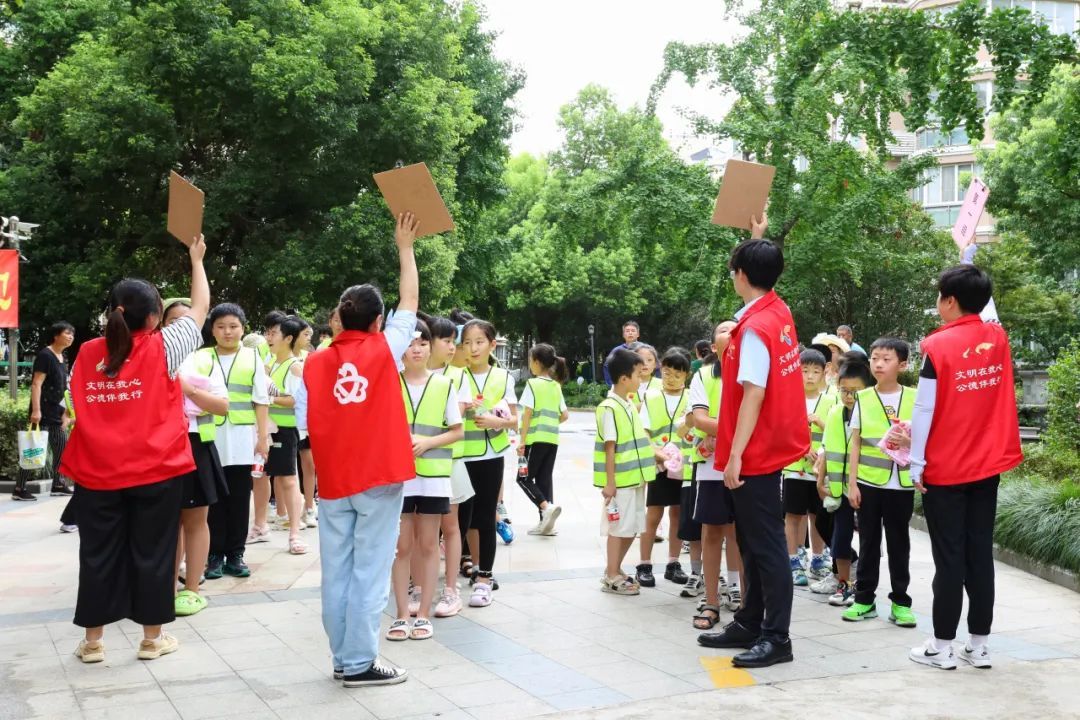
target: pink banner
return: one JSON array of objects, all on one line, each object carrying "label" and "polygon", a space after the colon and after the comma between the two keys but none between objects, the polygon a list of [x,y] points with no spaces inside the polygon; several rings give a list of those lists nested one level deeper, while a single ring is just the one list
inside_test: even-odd
[{"label": "pink banner", "polygon": [[978,178],[972,178],[957,220],[952,230],[952,236],[958,247],[962,250],[971,244],[974,238],[977,226],[980,219],[989,194],[989,188]]}]

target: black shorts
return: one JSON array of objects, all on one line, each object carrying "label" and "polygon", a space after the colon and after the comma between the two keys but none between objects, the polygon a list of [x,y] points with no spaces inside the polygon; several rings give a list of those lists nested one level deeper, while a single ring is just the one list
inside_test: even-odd
[{"label": "black shorts", "polygon": [[446,497],[412,496],[406,496],[403,501],[402,514],[411,514],[442,515],[449,514],[450,508],[450,499]]},{"label": "black shorts", "polygon": [[693,509],[696,496],[696,482],[680,488],[681,496],[678,536],[680,540],[691,542],[700,541],[702,536],[702,524],[693,519]]},{"label": "black shorts", "polygon": [[654,481],[647,483],[646,500],[646,507],[664,507],[679,506],[681,502],[681,492],[682,480],[669,479],[666,472],[658,472]]},{"label": "black shorts", "polygon": [[817,485],[815,481],[786,477],[783,480],[783,509],[786,514],[799,515],[811,514],[818,515],[823,509],[822,501],[817,490]]},{"label": "black shorts", "polygon": [[285,427],[280,429],[276,432],[271,434],[271,445],[268,458],[265,464],[265,475],[272,477],[285,477],[297,475],[297,449],[299,438],[298,429]]},{"label": "black shorts", "polygon": [[303,450],[311,450],[310,440],[310,436],[305,436],[304,438],[299,440],[298,449],[302,451]]},{"label": "black shorts", "polygon": [[692,517],[698,523],[716,526],[730,524],[735,521],[733,500],[730,491],[722,480],[706,480],[693,483],[696,491]]},{"label": "black shorts", "polygon": [[189,433],[193,457],[197,469],[183,476],[182,509],[190,509],[209,506],[218,502],[219,498],[228,494],[227,483],[214,442],[204,443],[197,433]]}]

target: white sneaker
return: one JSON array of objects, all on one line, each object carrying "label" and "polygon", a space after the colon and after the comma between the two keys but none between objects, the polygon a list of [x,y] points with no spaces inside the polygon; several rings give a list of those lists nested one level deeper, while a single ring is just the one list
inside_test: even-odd
[{"label": "white sneaker", "polygon": [[60,528],[60,532],[67,534],[77,532],[78,526],[74,524],[62,524]]},{"label": "white sneaker", "polygon": [[307,527],[317,527],[317,512],[314,507],[308,509],[303,512],[303,520]]},{"label": "white sneaker", "polygon": [[435,617],[440,618],[451,617],[458,614],[462,607],[462,603],[456,587],[454,588],[444,588],[443,592],[438,601],[435,611]]},{"label": "white sneaker", "polygon": [[741,593],[739,587],[736,585],[730,585],[728,588],[727,597],[725,603],[727,609],[732,612],[739,610],[741,606]]},{"label": "white sneaker", "polygon": [[982,645],[974,649],[966,643],[956,656],[978,669],[988,669],[992,667],[987,645]]},{"label": "white sneaker", "polygon": [[810,556],[805,547],[800,546],[797,551],[797,556],[800,564],[804,572],[810,569]]},{"label": "white sneaker", "polygon": [[956,655],[951,642],[945,650],[938,651],[933,638],[929,638],[923,645],[913,647],[909,653],[909,659],[917,663],[945,670],[955,670],[957,666]]},{"label": "white sneaker", "polygon": [[704,594],[705,590],[704,585],[704,580],[699,576],[694,574],[690,574],[680,593],[680,596],[686,598],[696,597]]},{"label": "white sneaker", "polygon": [[555,523],[561,513],[561,507],[549,504],[543,513],[543,517],[538,527],[543,535],[548,535],[553,531]]},{"label": "white sneaker", "polygon": [[490,606],[493,602],[491,585],[484,583],[478,583],[473,586],[473,591],[470,598],[469,606],[478,608]]},{"label": "white sneaker", "polygon": [[408,608],[410,616],[415,617],[417,614],[421,606],[422,588],[414,585],[409,592],[409,597]]},{"label": "white sneaker", "polygon": [[541,536],[545,534],[542,528],[542,523],[527,530],[527,535],[536,536]]},{"label": "white sneaker", "polygon": [[269,542],[271,532],[269,524],[261,527],[253,525],[249,532],[246,540],[246,544],[252,544]]},{"label": "white sneaker", "polygon": [[816,582],[810,584],[809,588],[812,593],[819,594],[832,595],[837,591],[839,583],[835,575],[831,574]]}]

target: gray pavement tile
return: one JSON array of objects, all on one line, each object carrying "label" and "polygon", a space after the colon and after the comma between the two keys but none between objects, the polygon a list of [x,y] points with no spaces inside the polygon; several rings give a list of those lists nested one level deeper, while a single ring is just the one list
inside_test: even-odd
[{"label": "gray pavement tile", "polygon": [[610,688],[622,693],[633,700],[680,695],[697,692],[702,692],[700,688],[684,680],[671,676],[645,682],[625,681],[609,682]]},{"label": "gray pavement tile", "polygon": [[449,700],[458,707],[466,709],[485,705],[496,704],[506,707],[522,702],[530,698],[530,694],[504,679],[495,678],[477,682],[458,685],[446,686],[438,689],[438,693]]},{"label": "gray pavement tile", "polygon": [[371,692],[380,688],[347,689],[355,701],[381,720],[390,720],[415,715],[452,712],[458,709],[453,703],[437,692],[428,688],[417,689],[410,680],[402,684],[388,688],[396,692]]},{"label": "gray pavement tile", "polygon": [[671,650],[659,650],[655,652],[646,652],[638,655],[637,659],[644,663],[671,675],[677,676],[697,671],[701,668],[700,657],[707,653],[698,653],[696,649],[686,647],[681,649]]},{"label": "gray pavement tile", "polygon": [[252,689],[275,711],[296,709],[307,713],[306,706],[352,702],[351,698],[338,682],[334,682],[331,675],[319,680],[285,685],[253,685]]},{"label": "gray pavement tile", "polygon": [[496,679],[496,675],[479,665],[461,661],[457,663],[419,668],[410,668],[411,682],[416,679],[429,687],[435,689],[456,685],[461,685]]},{"label": "gray pavement tile", "polygon": [[74,615],[74,607],[69,608],[49,609],[35,611],[11,613],[0,615],[0,628],[7,628],[37,624],[45,624],[65,621],[69,623]]},{"label": "gray pavement tile", "polygon": [[598,708],[627,702],[631,699],[624,694],[609,688],[597,688],[547,696],[543,700],[558,710],[571,710],[589,708]]},{"label": "gray pavement tile", "polygon": [[163,691],[170,700],[174,701],[198,695],[214,695],[250,689],[248,685],[242,678],[231,672],[221,674],[205,674],[201,676],[180,679],[162,680],[159,684]]},{"label": "gray pavement tile", "polygon": [[0,650],[6,657],[9,647],[36,644],[51,644],[52,638],[45,624],[24,627],[12,628],[0,633]]},{"label": "gray pavement tile", "polygon": [[628,655],[612,649],[593,645],[579,648],[545,651],[544,655],[569,668],[581,670],[598,665],[611,663],[629,659]]},{"label": "gray pavement tile", "polygon": [[16,693],[17,688],[5,687],[0,692],[0,717],[7,718],[27,718],[41,716],[57,716],[80,712],[79,705],[73,692],[68,689],[55,689],[50,692],[31,694]]},{"label": "gray pavement tile", "polygon": [[436,641],[429,640],[420,642],[411,641],[405,642],[383,642],[380,647],[380,654],[391,663],[411,669],[421,667],[430,667],[441,665],[461,664],[466,662],[462,655],[453,650],[443,647]]},{"label": "gray pavement tile", "polygon": [[221,655],[234,655],[253,652],[265,652],[269,654],[276,653],[286,649],[286,644],[275,635],[267,633],[259,635],[210,640],[206,642],[213,651]]},{"label": "gray pavement tile", "polygon": [[197,720],[235,715],[241,713],[256,713],[265,718],[274,716],[268,707],[254,691],[247,689],[215,694],[199,694],[177,699],[172,702],[184,720]]},{"label": "gray pavement tile", "polygon": [[50,641],[27,641],[9,644],[0,648],[0,655],[7,661],[19,661],[40,658],[56,657],[58,653],[57,647]]},{"label": "gray pavement tile", "polygon": [[505,640],[506,638],[495,630],[483,627],[470,622],[468,625],[459,625],[446,631],[436,624],[436,633],[434,637],[441,645],[453,649],[459,646],[487,641]]},{"label": "gray pavement tile", "polygon": [[157,701],[153,702],[107,707],[91,711],[91,716],[96,720],[146,720],[150,718],[154,720],[179,720],[181,716],[170,701]]},{"label": "gray pavement tile", "polygon": [[275,601],[267,593],[263,592],[225,593],[211,591],[207,595],[213,605],[219,607],[225,607],[241,605],[250,605],[262,603],[269,603]]},{"label": "gray pavement tile", "polygon": [[155,681],[118,685],[109,685],[75,691],[75,695],[82,710],[88,712],[108,707],[139,705],[149,703],[169,700]]},{"label": "gray pavement tile", "polygon": [[[248,616],[246,619],[237,619],[232,622],[193,628],[203,640],[207,642],[235,638],[253,637],[271,635],[265,626]],[[218,612],[221,610],[215,610],[211,612]],[[204,612],[195,617],[202,616]]]},{"label": "gray pavement tile", "polygon": [[217,607],[210,611],[205,611],[185,618],[189,625],[202,633],[203,628],[208,628],[214,626],[230,626],[254,620],[246,606]]},{"label": "gray pavement tile", "polygon": [[[62,676],[63,670],[59,656],[43,657],[0,663],[0,688],[16,683],[30,683],[42,678],[49,680],[51,686],[48,690],[55,690],[57,676]],[[0,650],[0,657],[4,652]]]},{"label": "gray pavement tile", "polygon": [[1040,661],[1067,658],[1074,658],[1078,656],[1075,653],[1062,649],[1034,646],[1027,649],[1006,651],[1004,654],[1017,660],[1032,661]]},{"label": "gray pavement tile", "polygon": [[499,637],[484,641],[464,644],[456,646],[452,649],[462,656],[474,662],[503,659],[527,654],[531,654],[527,646]]},{"label": "gray pavement tile", "polygon": [[500,704],[493,704],[470,708],[468,718],[479,720],[491,720],[496,717],[500,720],[520,720],[556,712],[556,708],[544,701],[536,698],[531,698],[508,707]]},{"label": "gray pavement tile", "polygon": [[545,697],[549,695],[599,688],[602,684],[578,671],[567,668],[542,674],[526,674],[502,675],[509,681],[537,697]]},{"label": "gray pavement tile", "polygon": [[[319,702],[306,702],[299,706],[286,708],[277,708],[277,716],[283,720],[375,720],[375,716],[352,699],[348,697],[344,700],[327,703]],[[267,716],[263,715],[261,720],[265,720]]]},{"label": "gray pavement tile", "polygon": [[277,686],[320,681],[332,677],[331,659],[327,657],[321,669],[308,663],[284,665],[241,670],[236,672],[237,677],[254,687],[259,686]]},{"label": "gray pavement tile", "polygon": [[205,644],[182,646],[177,652],[144,664],[159,682],[196,678],[204,676],[212,676],[231,673],[232,669],[221,657]]},{"label": "gray pavement tile", "polygon": [[106,660],[101,663],[85,664],[73,656],[61,660],[68,687],[78,691],[121,685],[134,685],[142,683],[154,683],[155,679],[149,668],[150,663],[137,661],[133,652],[122,655],[107,652]]},{"label": "gray pavement tile", "polygon": [[400,720],[474,720],[474,716],[467,711],[462,709],[457,709],[447,712],[438,712],[407,716],[397,719]]},{"label": "gray pavement tile", "polygon": [[581,670],[584,675],[604,685],[612,686],[616,682],[651,682],[670,678],[672,675],[636,659],[625,658],[616,662],[592,665]]},{"label": "gray pavement tile", "polygon": [[488,670],[500,676],[532,675],[557,672],[568,668],[539,653],[528,653],[494,660],[479,661],[479,664]]},{"label": "gray pavement tile", "polygon": [[224,654],[220,656],[233,670],[238,671],[258,668],[277,667],[291,665],[307,665],[306,661],[290,649],[285,648],[276,650],[246,652],[230,654]]}]

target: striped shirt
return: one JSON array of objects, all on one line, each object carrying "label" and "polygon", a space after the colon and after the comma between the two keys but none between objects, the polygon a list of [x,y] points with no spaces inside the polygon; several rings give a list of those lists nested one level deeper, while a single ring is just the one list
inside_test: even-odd
[{"label": "striped shirt", "polygon": [[183,361],[200,347],[203,341],[200,329],[192,318],[184,316],[160,331],[163,338],[169,375],[175,377]]}]

